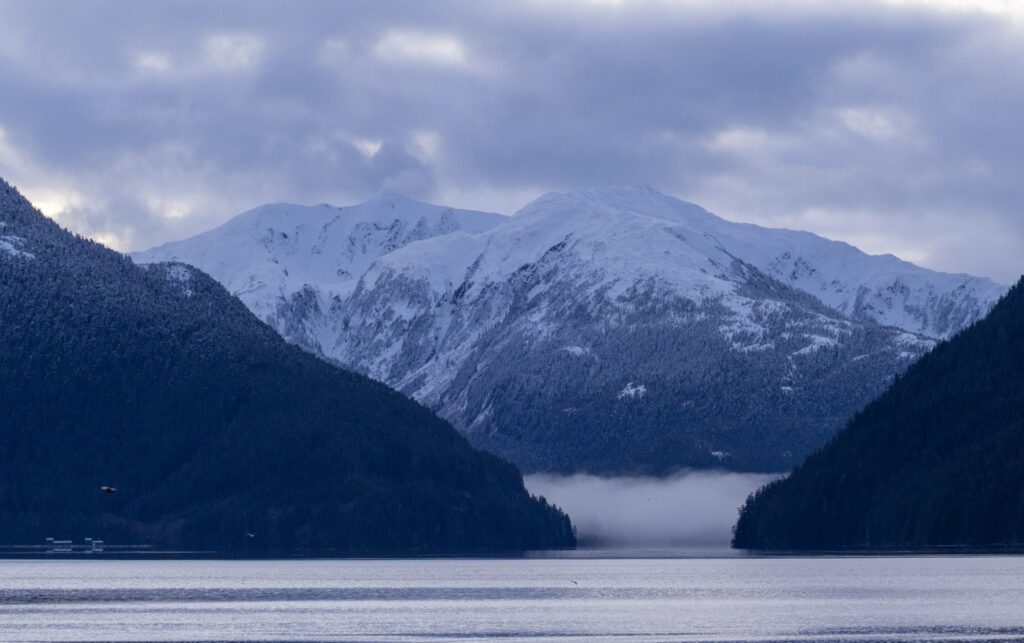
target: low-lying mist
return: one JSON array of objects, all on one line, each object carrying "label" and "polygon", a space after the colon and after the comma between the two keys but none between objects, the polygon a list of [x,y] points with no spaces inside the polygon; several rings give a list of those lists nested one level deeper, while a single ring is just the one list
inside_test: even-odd
[{"label": "low-lying mist", "polygon": [[717,471],[687,471],[665,478],[641,477],[601,477],[583,474],[567,476],[536,474],[525,477],[526,486],[533,495],[542,496],[568,513],[577,529],[580,544],[584,546],[635,547],[684,546],[710,547],[728,546],[731,539],[731,529],[737,519],[738,510],[751,492],[782,474],[746,474]]}]

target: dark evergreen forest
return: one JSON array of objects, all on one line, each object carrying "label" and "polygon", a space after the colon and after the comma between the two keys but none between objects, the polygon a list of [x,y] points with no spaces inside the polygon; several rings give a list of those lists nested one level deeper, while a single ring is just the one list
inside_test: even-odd
[{"label": "dark evergreen forest", "polygon": [[[94,242],[70,234],[32,208],[13,188],[0,180],[0,428],[0,543],[35,543],[47,538],[103,538],[108,543],[145,543],[166,547],[275,550],[303,548],[351,553],[403,553],[572,546],[575,542],[568,517],[545,502],[530,497],[515,466],[473,448],[445,422],[408,398],[362,376],[340,370],[286,343],[206,274],[184,265],[157,264],[145,269]],[[102,493],[100,486],[116,487],[117,493]]]},{"label": "dark evergreen forest", "polygon": [[939,346],[916,363],[882,395],[854,417],[842,431],[785,479],[769,484],[748,499],[735,528],[733,545],[740,548],[785,549],[1024,546],[1024,279],[999,302],[990,315]]}]

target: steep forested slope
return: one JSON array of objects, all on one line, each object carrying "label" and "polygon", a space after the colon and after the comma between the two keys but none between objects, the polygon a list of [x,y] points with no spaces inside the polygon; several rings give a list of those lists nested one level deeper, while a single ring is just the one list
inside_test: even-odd
[{"label": "steep forested slope", "polygon": [[744,548],[918,547],[944,545],[1024,545],[1024,282],[1019,283],[998,303],[989,316],[938,347],[915,364],[888,391],[858,414],[829,444],[810,457],[786,479],[772,483],[752,496],[744,507],[735,530],[734,546]]},{"label": "steep forested slope", "polygon": [[[0,184],[0,543],[40,541],[49,536],[207,548],[327,548],[345,551],[395,551],[566,546],[574,540],[565,514],[529,497],[514,466],[472,448],[450,426],[419,405],[379,383],[336,368],[288,344],[204,273],[179,264],[134,265],[128,258],[66,232],[34,210],[11,186]],[[116,493],[101,493],[101,484],[118,488]]]}]

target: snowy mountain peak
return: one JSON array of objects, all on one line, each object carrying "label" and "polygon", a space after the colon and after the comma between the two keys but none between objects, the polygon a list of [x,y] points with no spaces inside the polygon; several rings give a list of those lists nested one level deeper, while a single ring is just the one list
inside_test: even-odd
[{"label": "snowy mountain peak", "polygon": [[413,199],[394,191],[388,190],[382,190],[366,201],[354,207],[375,207],[379,209],[384,209],[397,210],[405,208],[412,208],[425,206],[432,207],[437,207],[426,203]]},{"label": "snowy mountain peak", "polygon": [[647,184],[627,187],[608,187],[574,191],[563,193],[553,192],[543,195],[520,210],[515,217],[543,214],[556,214],[577,213],[582,215],[599,213],[640,215],[645,217],[658,218],[675,223],[704,223],[720,219],[699,206],[662,194]]},{"label": "snowy mountain peak", "polygon": [[202,267],[238,296],[259,316],[265,319],[276,312],[279,303],[311,287],[322,288],[336,294],[348,292],[376,259],[413,242],[462,230],[473,233],[488,230],[506,219],[502,215],[436,206],[391,193],[382,193],[360,204],[342,207],[324,204],[309,206],[281,203],[260,206],[235,217],[219,227],[186,240],[171,243],[132,255],[137,262],[175,261]]},{"label": "snowy mountain peak", "polygon": [[716,278],[728,275],[736,259],[787,285],[808,293],[832,309],[853,319],[878,323],[937,338],[946,338],[984,315],[1008,288],[985,278],[929,271],[889,254],[871,256],[844,242],[829,240],[809,232],[777,229],[727,221],[696,205],[663,194],[645,185],[546,194],[524,207],[512,219],[522,227],[547,227],[564,235],[571,228],[578,238],[586,236],[622,244],[631,234],[639,247],[633,248],[634,268],[650,262],[659,251],[662,263],[690,262],[690,269],[708,260],[715,269],[702,268]]},{"label": "snowy mountain peak", "polygon": [[628,188],[608,188],[567,193],[551,193],[533,201],[501,224],[481,235],[442,235],[406,246],[380,258],[361,279],[361,288],[372,290],[386,275],[401,273],[408,279],[422,280],[440,291],[465,284],[464,294],[472,295],[495,281],[506,280],[526,269],[556,263],[559,271],[575,273],[589,292],[606,289],[609,296],[623,295],[640,282],[653,280],[696,302],[734,292],[745,276],[735,272],[737,260],[710,231],[717,217],[696,206],[661,194],[647,186]]}]

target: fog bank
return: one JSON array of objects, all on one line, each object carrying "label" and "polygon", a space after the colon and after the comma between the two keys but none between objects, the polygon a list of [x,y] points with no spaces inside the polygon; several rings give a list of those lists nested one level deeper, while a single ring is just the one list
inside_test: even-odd
[{"label": "fog bank", "polygon": [[564,476],[537,474],[525,476],[526,486],[532,494],[542,496],[568,513],[576,526],[581,545],[624,547],[667,546],[728,546],[739,509],[749,494],[781,474],[746,474],[716,471],[686,471],[667,478],[639,477],[601,477],[583,474]]}]

